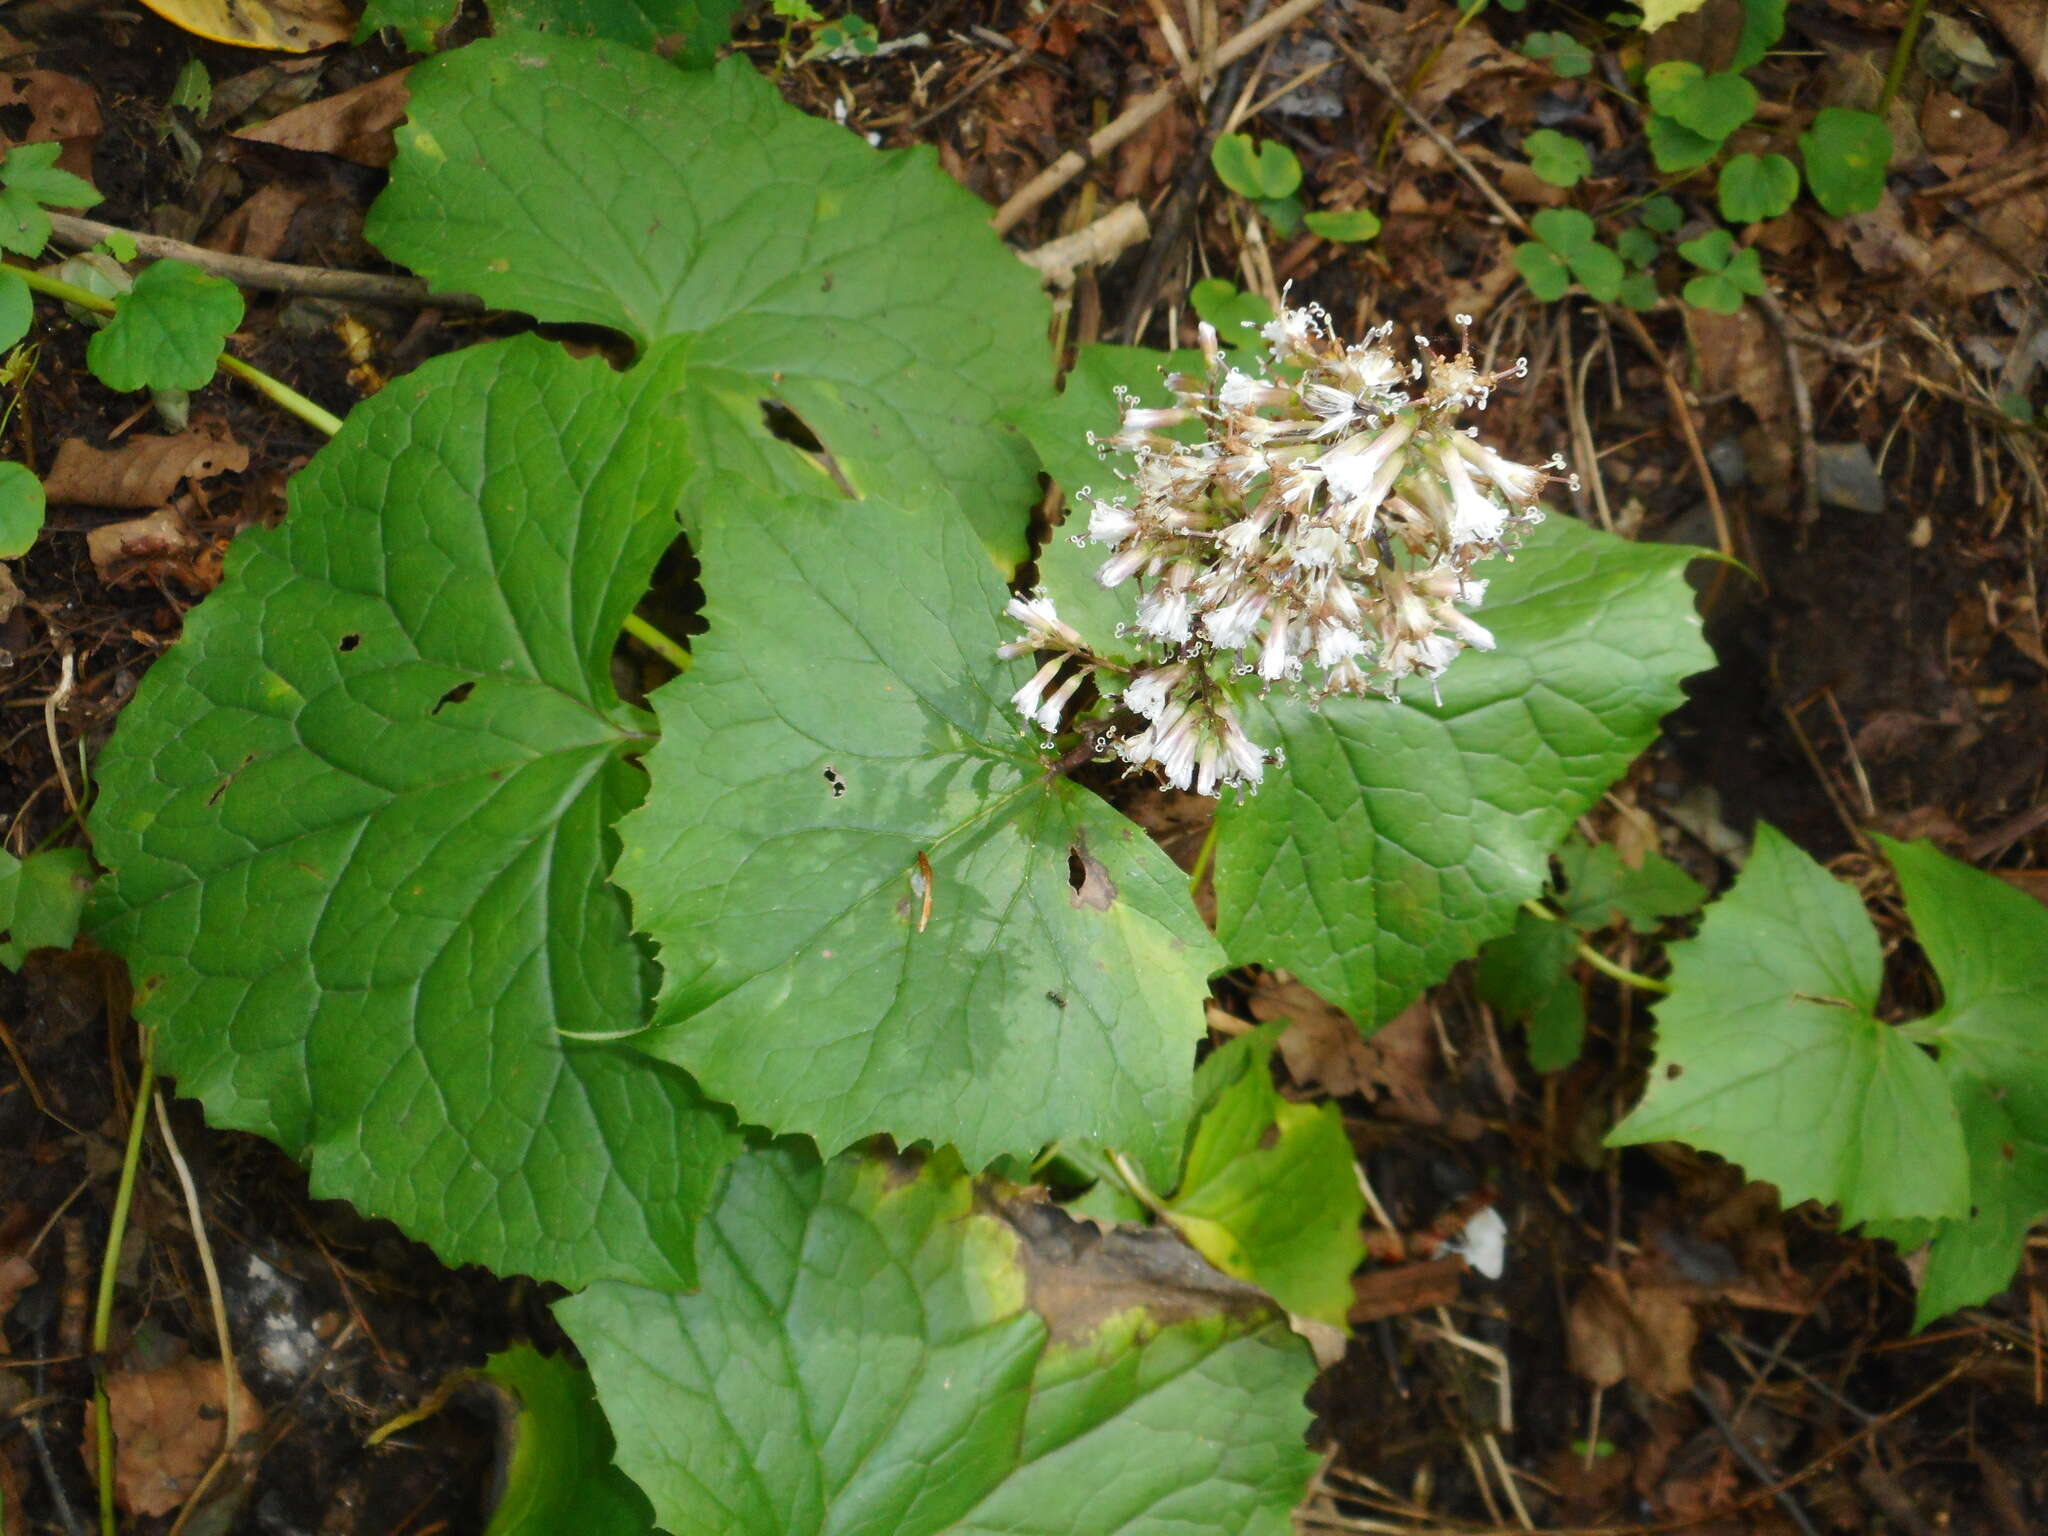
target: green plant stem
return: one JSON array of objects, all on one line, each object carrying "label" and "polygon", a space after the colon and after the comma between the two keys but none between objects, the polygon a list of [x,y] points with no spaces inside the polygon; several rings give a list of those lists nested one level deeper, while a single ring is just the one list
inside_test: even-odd
[{"label": "green plant stem", "polygon": [[1199,851],[1188,881],[1191,898],[1198,889],[1209,868],[1219,838],[1220,820],[1213,818]]},{"label": "green plant stem", "polygon": [[[280,381],[225,352],[216,361],[220,369],[249,384],[274,402],[330,437],[340,430],[341,420]],[[82,287],[28,268],[9,267],[32,290],[97,313],[110,314],[115,311],[115,302]]]},{"label": "green plant stem", "polygon": [[[1672,989],[1667,982],[1626,969],[1603,955],[1582,937],[1577,944],[1577,956],[1598,971],[1623,984],[1660,995],[1668,995]],[[1522,904],[1524,910],[1546,921],[1563,922],[1563,917],[1539,900],[1532,898]]]},{"label": "green plant stem", "polygon": [[1876,116],[1883,118],[1901,86],[1927,7],[1928,0],[1912,0],[1902,30],[1891,59],[1876,108]]},{"label": "green plant stem", "polygon": [[625,631],[667,661],[680,672],[687,672],[694,662],[692,653],[676,641],[662,632],[637,614],[628,614],[623,626]]},{"label": "green plant stem", "polygon": [[282,407],[330,437],[341,431],[342,419],[323,408],[279,380],[224,352],[217,358],[217,365],[222,371],[242,380]]},{"label": "green plant stem", "polygon": [[109,1406],[104,1383],[105,1355],[110,1335],[112,1306],[121,1249],[138,1176],[141,1145],[153,1097],[155,1072],[151,1039],[146,1030],[142,1035],[141,1068],[126,1146],[104,1253],[91,1336],[94,1383],[93,1407],[96,1445],[96,1466],[102,1536],[117,1536],[113,1485],[114,1455]]}]

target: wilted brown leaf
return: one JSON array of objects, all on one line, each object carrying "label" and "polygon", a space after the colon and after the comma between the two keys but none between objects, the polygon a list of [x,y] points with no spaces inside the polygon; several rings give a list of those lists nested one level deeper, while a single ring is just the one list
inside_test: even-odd
[{"label": "wilted brown leaf", "polygon": [[298,151],[329,154],[362,165],[379,168],[389,165],[396,155],[392,129],[405,117],[409,95],[404,69],[290,110],[253,128],[239,130],[234,137]]},{"label": "wilted brown leaf", "polygon": [[1617,1273],[1597,1265],[1571,1304],[1566,1322],[1572,1370],[1603,1389],[1628,1379],[1658,1397],[1686,1392],[1692,1384],[1691,1356],[1699,1331],[1690,1300],[1670,1287],[1651,1285],[1633,1287]]},{"label": "wilted brown leaf", "polygon": [[270,183],[257,191],[218,223],[203,242],[207,249],[265,260],[276,259],[284,247],[294,217],[307,200],[305,194],[282,183]]},{"label": "wilted brown leaf", "polygon": [[1441,1114],[1429,1091],[1436,1064],[1436,1043],[1427,1007],[1419,1001],[1369,1037],[1363,1036],[1354,1020],[1299,982],[1269,974],[1263,976],[1248,1000],[1250,1011],[1261,1023],[1282,1017],[1292,1022],[1280,1037],[1279,1051],[1294,1082],[1339,1097],[1355,1093],[1381,1100],[1380,1109],[1391,1118],[1424,1125],[1440,1124]]},{"label": "wilted brown leaf", "polygon": [[[115,1441],[115,1497],[123,1509],[136,1516],[166,1515],[181,1506],[222,1448],[226,1426],[226,1398],[220,1361],[190,1359],[158,1370],[113,1374],[107,1382],[110,1419]],[[264,1410],[238,1377],[232,1382],[239,1425],[244,1434],[260,1426]],[[94,1448],[87,1444],[89,1467]]]},{"label": "wilted brown leaf", "polygon": [[185,479],[203,479],[247,469],[250,453],[219,424],[201,424],[174,436],[138,435],[110,449],[100,449],[74,438],[61,443],[55,463],[43,480],[49,502],[92,505],[112,509],[144,509],[164,506]]},{"label": "wilted brown leaf", "polygon": [[219,581],[219,559],[208,542],[193,531],[179,508],[165,507],[146,515],[93,529],[87,536],[88,553],[105,584],[120,587],[151,577],[173,576],[197,592],[210,591]]},{"label": "wilted brown leaf", "polygon": [[[0,1321],[4,1321],[22,1294],[37,1281],[39,1275],[27,1259],[17,1254],[0,1257]],[[10,1347],[4,1335],[0,1333],[0,1355],[11,1353]]]},{"label": "wilted brown leaf", "polygon": [[25,143],[58,142],[64,146],[56,165],[90,180],[92,172],[91,144],[101,133],[102,121],[95,90],[82,80],[49,70],[0,71],[0,109],[25,107],[30,115],[26,125],[13,132],[0,130],[0,151]]}]

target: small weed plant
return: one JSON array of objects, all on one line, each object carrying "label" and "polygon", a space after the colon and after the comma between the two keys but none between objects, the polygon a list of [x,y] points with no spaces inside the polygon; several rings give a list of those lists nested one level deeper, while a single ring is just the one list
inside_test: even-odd
[{"label": "small weed plant", "polygon": [[[265,1134],[310,1164],[315,1192],[392,1219],[447,1258],[551,1280],[589,1376],[517,1351],[492,1366],[569,1443],[552,1486],[517,1491],[534,1530],[697,1532],[1282,1532],[1306,1481],[1309,1357],[1287,1316],[1343,1325],[1361,1200],[1338,1110],[1282,1100],[1268,1072],[1277,1023],[1198,1057],[1209,977],[1237,964],[1281,966],[1373,1028],[1486,944],[1481,986],[1528,1025],[1538,1067],[1568,1065],[1585,1026],[1571,964],[1617,923],[1650,933],[1702,898],[1677,868],[1563,841],[1708,662],[1679,549],[1629,543],[1539,511],[1549,471],[1510,463],[1473,432],[1493,379],[1464,354],[1336,335],[1325,317],[1211,290],[1202,350],[1088,347],[1054,390],[1043,293],[928,151],[885,152],[794,110],[742,60],[691,70],[620,41],[511,31],[417,66],[399,157],[368,234],[437,289],[629,338],[625,369],[525,336],[439,357],[359,405],[293,483],[287,520],[236,540],[225,581],[145,679],[99,763],[92,854],[54,849],[0,867],[0,962],[85,928],[128,961],[156,1062],[221,1125]],[[2039,982],[2048,913],[1924,847],[1887,846],[1944,1006],[1915,1024],[1878,1017],[1878,944],[1857,896],[1766,830],[1744,875],[1673,955],[1650,1090],[1615,1140],[1687,1139],[1931,1257],[1923,1317],[1997,1290],[2048,1199],[2048,1073]],[[92,365],[119,389],[203,384],[241,312],[234,291],[165,261],[104,298]],[[660,639],[634,612],[679,521],[701,565],[707,632],[644,703],[613,688],[621,632]],[[1071,771],[1084,763],[1220,797],[1199,876],[1214,878],[1213,930],[1161,848]],[[1658,86],[1665,140],[1711,156],[1750,110],[1739,75]],[[40,252],[39,209],[89,197],[19,149],[1,173],[16,250]],[[1583,214],[1544,248],[1588,289],[1643,263],[1605,247]],[[1038,1179],[1086,1191],[1080,1212],[1130,1222],[1116,1251],[1020,1190]],[[1217,168],[1248,198],[1290,197],[1283,157],[1240,145]],[[1018,589],[1042,469],[1072,508]],[[27,285],[68,299],[83,286],[9,269],[0,309],[26,331]],[[0,482],[9,548],[35,537],[20,470]],[[1124,1288],[1044,1285],[1053,1248]],[[1691,259],[1739,293],[1750,270],[1720,249]],[[1204,1282],[1158,1254],[1184,1241],[1210,1261]],[[772,431],[765,404],[803,421],[811,447]]]}]

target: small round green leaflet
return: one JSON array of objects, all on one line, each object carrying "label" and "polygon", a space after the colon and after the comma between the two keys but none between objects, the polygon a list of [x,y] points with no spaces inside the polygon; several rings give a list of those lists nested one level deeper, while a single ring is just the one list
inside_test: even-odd
[{"label": "small round green leaflet", "polygon": [[41,480],[23,464],[0,460],[0,560],[22,556],[33,546],[43,527],[46,509],[46,497]]},{"label": "small round green leaflet", "polygon": [[1593,171],[1590,151],[1582,141],[1552,129],[1539,129],[1529,134],[1522,145],[1536,175],[1552,185],[1565,188],[1574,186]]},{"label": "small round green leaflet", "polygon": [[657,1524],[675,1536],[1018,1536],[1033,1531],[1097,1536],[1283,1536],[1316,1459],[1303,1446],[1313,1362],[1268,1301],[1211,1275],[1209,1288],[1149,1275],[1144,1259],[1169,1244],[1186,1276],[1186,1250],[1162,1233],[1058,1249],[1065,1218],[1040,1206],[1020,1216],[999,1187],[970,1181],[947,1153],[917,1165],[846,1157],[821,1165],[807,1150],[782,1145],[743,1156],[700,1232],[695,1296],[606,1283],[556,1305],[561,1322],[586,1358],[618,1441],[618,1462],[651,1499]]},{"label": "small round green leaflet", "polygon": [[630,1050],[565,1038],[630,1032],[644,1021],[649,980],[610,872],[613,826],[645,787],[626,755],[645,745],[645,716],[620,704],[608,679],[611,647],[675,529],[672,507],[688,468],[676,415],[683,349],[661,348],[624,374],[529,338],[441,357],[357,406],[337,437],[293,480],[288,520],[236,540],[223,586],[191,615],[182,641],[151,668],[102,759],[94,849],[113,874],[96,895],[91,931],[130,962],[139,1019],[157,1030],[159,1061],[220,1125],[260,1132],[311,1161],[314,1192],[396,1220],[447,1258],[576,1284],[603,1277],[687,1283],[692,1222],[734,1146],[727,1120],[679,1074]]},{"label": "small round green leaflet", "polygon": [[1033,672],[1028,660],[999,660],[1006,592],[952,508],[909,511],[876,499],[763,502],[737,489],[706,498],[692,535],[707,574],[706,634],[694,668],[653,695],[662,737],[647,757],[648,801],[622,824],[617,880],[632,895],[635,925],[655,940],[665,976],[653,1028],[632,1042],[683,1068],[748,1123],[811,1135],[830,1151],[874,1133],[957,1146],[972,1167],[1071,1137],[1119,1147],[1164,1187],[1177,1167],[1207,978],[1223,961],[1187,896],[1185,878],[1151,839],[1092,793],[1047,770],[1037,733],[1015,715],[1008,698]]},{"label": "small round green leaflet", "polygon": [[145,389],[199,390],[212,382],[227,335],[241,323],[245,303],[237,286],[181,261],[165,259],[144,268],[128,292],[116,295],[114,316],[88,340],[87,361],[92,373],[112,390],[129,391]]},{"label": "small round green leaflet", "polygon": [[26,336],[33,323],[33,301],[27,285],[9,269],[0,266],[0,351],[12,348]]},{"label": "small round green leaflet", "polygon": [[1336,243],[1361,243],[1376,238],[1383,228],[1380,218],[1369,210],[1315,210],[1304,213],[1303,220],[1309,230],[1321,237]]},{"label": "small round green leaflet", "polygon": [[1221,180],[1233,191],[1253,201],[1286,198],[1301,186],[1302,170],[1297,158],[1287,146],[1273,140],[1258,145],[1249,135],[1235,133],[1220,135],[1211,148],[1211,163]]},{"label": "small round green leaflet", "polygon": [[1798,194],[1799,178],[1797,168],[1784,155],[1741,154],[1730,159],[1721,170],[1717,185],[1718,204],[1723,217],[1735,223],[1751,223],[1775,217],[1787,211]]},{"label": "small round green leaflet", "polygon": [[1690,61],[1674,61],[1653,66],[1644,77],[1650,101],[1655,111],[1702,139],[1718,145],[1754,115],[1759,99],[1755,87],[1738,73],[1706,73]]},{"label": "small round green leaflet", "polygon": [[1820,109],[1808,131],[1800,135],[1799,142],[1809,188],[1826,212],[1839,217],[1870,211],[1882,200],[1893,147],[1889,132],[1882,119],[1868,112],[1829,107]]},{"label": "small round green leaflet", "polygon": [[443,290],[467,291],[541,319],[608,326],[645,347],[664,337],[690,337],[691,369],[685,407],[693,453],[708,478],[742,476],[774,491],[826,492],[828,474],[776,436],[762,406],[782,403],[826,445],[837,473],[856,490],[913,502],[951,499],[969,518],[1003,571],[1023,558],[1028,511],[1038,494],[1035,462],[999,414],[1048,392],[1047,302],[1036,278],[987,226],[987,207],[944,174],[930,149],[877,152],[839,126],[797,112],[741,57],[698,73],[616,44],[517,35],[475,43],[416,66],[392,184],[373,206],[366,231],[380,248]]}]

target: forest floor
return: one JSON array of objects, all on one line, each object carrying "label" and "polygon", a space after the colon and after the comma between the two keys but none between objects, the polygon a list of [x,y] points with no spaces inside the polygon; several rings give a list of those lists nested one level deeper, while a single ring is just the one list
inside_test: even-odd
[{"label": "forest floor", "polygon": [[[1576,205],[1605,208],[1669,191],[1697,218],[1712,183],[1658,177],[1621,66],[1635,59],[1724,63],[1743,8],[1726,0],[1640,40],[1544,0],[1463,17],[1451,0],[1331,0],[1202,95],[1193,89],[1050,195],[1015,208],[1007,238],[1033,250],[1136,201],[1151,233],[1060,290],[1061,342],[1192,343],[1191,286],[1212,276],[1322,304],[1349,336],[1385,317],[1443,337],[1462,313],[1488,356],[1533,363],[1484,418],[1489,438],[1527,461],[1564,451],[1580,474],[1573,511],[1626,536],[1718,547],[1736,561],[1694,567],[1718,665],[1582,829],[1594,841],[1667,852],[1713,891],[1726,888],[1760,819],[1860,885],[1885,918],[1891,999],[1902,1014],[1925,1004],[1931,987],[1867,834],[1921,837],[2048,900],[2048,658],[2041,603],[2048,520],[2048,25],[2034,0],[1942,5],[1887,115],[1897,148],[1883,202],[1855,218],[1822,218],[1808,201],[1752,228],[1769,292],[1726,317],[1666,297],[1641,315],[1577,295],[1539,303],[1516,274],[1517,223],[1568,194],[1531,173],[1518,146],[1532,129],[1566,125],[1595,152]],[[1537,1074],[1462,973],[1368,1042],[1285,976],[1238,973],[1219,982],[1214,1020],[1295,1017],[1289,1091],[1342,1102],[1377,1205],[1350,1347],[1312,1394],[1326,1470],[1299,1515],[1310,1531],[1872,1532],[2020,1536],[2048,1527],[2048,1251],[2036,1246],[2008,1293],[1915,1334],[1907,1264],[1719,1162],[1666,1146],[1613,1154],[1599,1140],[1641,1085],[1648,1019],[1625,991],[1589,987],[1590,1045],[1570,1070]],[[193,1104],[170,1115],[198,1189],[263,1425],[262,1455],[233,1531],[425,1536],[483,1530],[499,1440],[496,1406],[472,1387],[372,1446],[368,1437],[518,1339],[559,1347],[541,1286],[443,1266],[392,1228],[308,1196],[301,1171],[264,1142],[207,1130]],[[48,477],[77,444],[115,450],[53,500],[47,535],[0,574],[0,834],[20,854],[62,829],[76,769],[208,589],[237,530],[276,521],[318,434],[224,380],[192,397],[191,437],[134,450],[164,429],[86,372],[82,327],[54,325],[6,389],[5,454]],[[115,5],[34,0],[7,10],[0,143],[53,140],[105,196],[93,218],[233,254],[316,268],[388,273],[361,228],[389,160],[409,56],[385,42],[296,57],[217,46]],[[92,1370],[85,1332],[134,1091],[134,1046],[119,963],[82,945],[0,980],[0,1532],[87,1530],[93,1498],[80,1448]],[[921,143],[993,207],[1148,91],[1181,87],[1253,16],[1241,6],[1136,0],[860,0],[884,48],[872,58],[791,64],[780,20],[747,21],[737,43],[800,105],[890,147]],[[122,1258],[110,1376],[153,1383],[134,1421],[157,1440],[152,1476],[185,1489],[200,1469],[175,1434],[199,1411],[174,1368],[213,1327],[175,1169],[152,1151]],[[423,359],[517,320],[255,290],[235,350],[337,413]],[[1786,151],[1819,106],[1870,101],[1906,23],[1906,0],[1793,0],[1745,144]],[[1208,168],[1221,129],[1280,140],[1299,157],[1309,207],[1378,212],[1378,237],[1352,245],[1262,228]],[[1491,1203],[1512,1232],[1504,1275],[1489,1281],[1427,1242]],[[1567,79],[1520,51],[1541,28],[1596,40],[1591,73]],[[1202,838],[1199,806],[1155,796],[1156,829],[1184,862]],[[170,105],[191,60],[206,68],[210,102]]]}]

